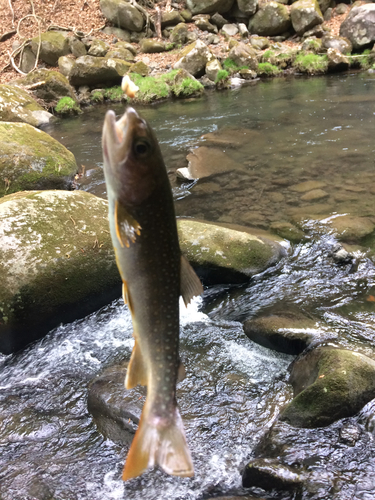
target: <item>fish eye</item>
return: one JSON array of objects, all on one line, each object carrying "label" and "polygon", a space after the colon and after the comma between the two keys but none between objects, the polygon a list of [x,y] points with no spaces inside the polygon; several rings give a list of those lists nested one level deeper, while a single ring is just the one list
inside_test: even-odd
[{"label": "fish eye", "polygon": [[134,147],[134,151],[137,156],[143,156],[147,155],[150,151],[151,147],[148,141],[144,139],[139,139],[135,142]]}]

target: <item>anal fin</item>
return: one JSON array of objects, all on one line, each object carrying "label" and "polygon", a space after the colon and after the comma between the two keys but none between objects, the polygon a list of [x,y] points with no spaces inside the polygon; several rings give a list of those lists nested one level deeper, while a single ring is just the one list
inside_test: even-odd
[{"label": "anal fin", "polygon": [[195,296],[197,296],[203,293],[203,287],[198,277],[188,261],[185,256],[181,255],[181,294],[183,298],[184,302],[186,306],[190,303],[191,299]]},{"label": "anal fin", "polygon": [[145,386],[147,385],[147,371],[146,366],[144,362],[141,350],[137,341],[135,338],[135,343],[132,352],[127,371],[125,379],[125,389],[131,389],[139,384]]}]

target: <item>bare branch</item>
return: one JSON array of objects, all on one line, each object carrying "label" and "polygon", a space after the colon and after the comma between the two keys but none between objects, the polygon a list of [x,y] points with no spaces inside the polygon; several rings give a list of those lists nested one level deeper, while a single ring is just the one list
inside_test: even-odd
[{"label": "bare branch", "polygon": [[10,0],[8,0],[9,5],[12,15],[12,27],[14,27],[14,22],[15,16],[12,4],[12,1]]}]

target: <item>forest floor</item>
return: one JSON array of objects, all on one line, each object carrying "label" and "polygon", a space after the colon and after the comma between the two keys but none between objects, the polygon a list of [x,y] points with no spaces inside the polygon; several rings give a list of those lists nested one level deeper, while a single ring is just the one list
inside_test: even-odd
[{"label": "forest floor", "polygon": [[[20,76],[12,65],[10,55],[23,41],[38,36],[39,32],[44,33],[50,26],[55,26],[72,31],[81,31],[88,35],[108,41],[112,41],[113,36],[106,35],[100,30],[106,25],[110,25],[101,12],[98,0],[0,0],[0,83],[5,83],[15,79]],[[142,59],[161,71],[169,69],[178,58],[178,53],[170,53],[150,54],[138,56],[137,60]],[[331,34],[338,35],[340,26],[347,14],[339,16],[333,16],[331,20],[326,23],[331,29]],[[213,49],[216,56],[221,56],[224,49],[224,36],[223,43]],[[157,3],[162,8],[166,0]],[[189,29],[195,29],[194,24],[190,24]],[[148,8],[149,13],[153,15],[153,10]]]}]

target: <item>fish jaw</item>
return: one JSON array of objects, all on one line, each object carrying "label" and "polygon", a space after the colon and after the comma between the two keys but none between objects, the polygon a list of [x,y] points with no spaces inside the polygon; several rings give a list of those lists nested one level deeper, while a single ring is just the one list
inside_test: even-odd
[{"label": "fish jaw", "polygon": [[105,179],[109,189],[113,194],[116,200],[124,206],[137,206],[150,196],[158,184],[160,173],[160,162],[165,168],[157,141],[151,129],[145,120],[143,120],[133,108],[128,107],[120,119],[116,121],[115,113],[110,109],[106,114],[103,127],[102,142]]}]

